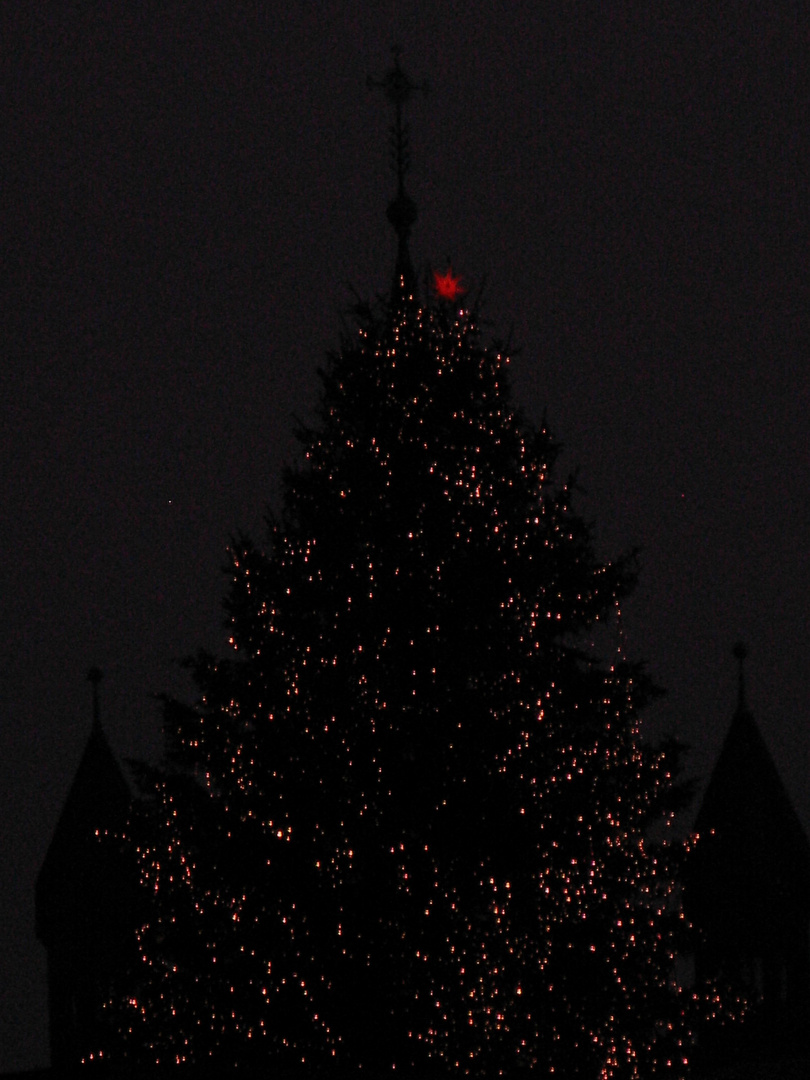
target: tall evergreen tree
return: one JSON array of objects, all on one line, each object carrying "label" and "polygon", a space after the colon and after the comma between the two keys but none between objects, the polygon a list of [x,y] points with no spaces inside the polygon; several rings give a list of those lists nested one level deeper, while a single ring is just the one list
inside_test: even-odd
[{"label": "tall evergreen tree", "polygon": [[681,922],[673,874],[680,847],[650,840],[650,827],[673,812],[673,756],[640,741],[638,714],[651,690],[645,675],[616,649],[599,656],[635,576],[632,557],[604,563],[595,553],[589,529],[571,506],[571,485],[554,481],[556,446],[547,429],[530,427],[511,403],[506,350],[486,343],[452,273],[434,276],[434,294],[420,299],[406,246],[415,211],[404,189],[406,154],[402,104],[413,88],[397,63],[384,84],[396,110],[397,196],[388,211],[400,244],[390,298],[358,310],[356,327],[327,360],[316,422],[300,432],[302,465],[285,476],[283,507],[261,548],[243,538],[233,545],[228,601],[232,654],[226,661],[201,654],[192,665],[201,696],[192,708],[166,702],[168,766],[153,776],[138,840],[144,879],[154,893],[154,918],[140,930],[142,964],[125,1019],[133,1055],[160,1061],[206,1060],[218,1065],[273,1060],[305,1069],[418,1069],[487,1077],[533,1068],[562,1077],[639,1077],[680,1074],[686,1040],[682,996],[672,976],[673,941]]}]

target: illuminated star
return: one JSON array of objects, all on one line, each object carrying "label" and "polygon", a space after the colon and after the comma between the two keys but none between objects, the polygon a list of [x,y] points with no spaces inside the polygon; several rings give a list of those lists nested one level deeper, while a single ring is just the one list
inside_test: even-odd
[{"label": "illuminated star", "polygon": [[454,300],[465,291],[462,287],[460,277],[453,276],[452,270],[449,267],[445,274],[441,274],[437,271],[433,270],[433,280],[434,288],[437,294],[441,299]]}]

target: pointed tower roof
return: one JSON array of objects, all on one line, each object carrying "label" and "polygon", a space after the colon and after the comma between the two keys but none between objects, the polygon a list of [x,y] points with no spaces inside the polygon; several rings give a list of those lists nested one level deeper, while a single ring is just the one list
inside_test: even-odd
[{"label": "pointed tower roof", "polygon": [[701,911],[697,922],[724,920],[728,932],[753,934],[767,931],[763,916],[764,911],[810,910],[810,844],[769,751],[746,701],[743,664],[747,653],[740,644],[733,650],[739,664],[738,703],[694,825],[700,837],[688,875],[693,900]]},{"label": "pointed tower roof", "polygon": [[387,216],[397,235],[398,244],[394,286],[394,293],[411,292],[415,290],[416,281],[408,246],[410,231],[417,218],[417,207],[405,190],[405,177],[410,167],[410,155],[408,141],[408,128],[403,118],[403,108],[415,90],[427,91],[426,83],[414,83],[400,66],[400,49],[394,48],[394,64],[380,81],[368,78],[368,87],[381,88],[394,108],[394,119],[391,130],[391,145],[394,171],[397,179],[397,192],[387,208]]},{"label": "pointed tower roof", "polygon": [[103,732],[99,714],[98,687],[102,672],[95,668],[87,674],[93,688],[93,718],[89,737],[35,886],[36,932],[47,953],[49,1024],[51,1063],[58,1075],[71,1075],[88,1054],[109,1047],[110,1034],[101,1017],[116,980],[135,961],[139,904],[138,869],[133,850],[122,843],[132,801],[129,788]]},{"label": "pointed tower roof", "polygon": [[763,857],[777,844],[788,844],[798,857],[805,861],[810,874],[810,845],[769,751],[747,703],[745,691],[744,663],[748,651],[739,642],[732,651],[739,664],[737,706],[717,762],[709,782],[696,822],[697,831],[721,827],[727,835],[745,835],[749,853],[753,854],[752,843]]},{"label": "pointed tower roof", "polygon": [[93,687],[93,718],[89,737],[56,827],[36,884],[37,936],[46,943],[55,931],[55,910],[66,911],[69,897],[76,899],[87,887],[88,881],[92,878],[91,865],[98,861],[99,846],[98,837],[105,833],[121,829],[126,822],[132,799],[130,789],[102,728],[99,712],[98,687],[102,672],[93,667],[87,675]]}]

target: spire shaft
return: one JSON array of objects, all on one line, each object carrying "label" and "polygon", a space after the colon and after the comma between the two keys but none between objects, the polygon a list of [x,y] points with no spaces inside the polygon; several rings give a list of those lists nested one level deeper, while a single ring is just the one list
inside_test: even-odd
[{"label": "spire shaft", "polygon": [[397,182],[396,194],[387,208],[387,216],[395,230],[398,240],[396,271],[397,283],[403,281],[409,286],[415,285],[415,277],[409,255],[408,242],[410,231],[417,218],[417,208],[405,190],[405,178],[410,166],[410,158],[408,140],[408,127],[403,118],[403,108],[415,90],[427,91],[426,84],[413,82],[401,67],[399,59],[399,48],[394,48],[394,65],[381,80],[367,79],[369,88],[381,88],[394,108],[394,117],[390,135],[394,170]]}]

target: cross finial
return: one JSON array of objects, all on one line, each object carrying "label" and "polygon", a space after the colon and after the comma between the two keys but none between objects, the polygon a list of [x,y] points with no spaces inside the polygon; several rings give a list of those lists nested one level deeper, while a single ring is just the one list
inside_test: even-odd
[{"label": "cross finial", "polygon": [[742,712],[746,710],[745,682],[744,681],[744,662],[748,654],[748,650],[742,641],[736,643],[733,649],[733,654],[738,662],[738,712]]},{"label": "cross finial", "polygon": [[370,88],[381,88],[394,107],[394,121],[391,131],[391,145],[394,169],[397,179],[397,193],[387,208],[387,215],[397,234],[398,240],[397,272],[399,277],[407,278],[409,285],[414,277],[407,248],[408,236],[417,216],[416,206],[405,191],[404,180],[410,166],[407,125],[403,119],[403,106],[416,90],[427,91],[427,84],[413,82],[400,65],[400,48],[393,47],[394,64],[380,81],[368,76],[367,83]]}]

